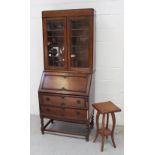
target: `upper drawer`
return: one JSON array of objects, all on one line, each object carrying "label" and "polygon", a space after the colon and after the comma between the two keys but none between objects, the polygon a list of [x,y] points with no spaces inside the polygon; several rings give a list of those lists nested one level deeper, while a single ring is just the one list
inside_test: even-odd
[{"label": "upper drawer", "polygon": [[62,73],[44,72],[42,78],[40,85],[39,91],[42,92],[59,93],[68,94],[83,95],[87,95],[88,97],[89,91],[91,80],[91,75],[87,74],[80,74]]},{"label": "upper drawer", "polygon": [[81,108],[86,108],[86,103],[84,98],[70,97],[66,96],[68,97],[64,96],[54,96],[44,95],[40,95],[40,104],[50,105],[55,106],[62,107],[66,107]]}]

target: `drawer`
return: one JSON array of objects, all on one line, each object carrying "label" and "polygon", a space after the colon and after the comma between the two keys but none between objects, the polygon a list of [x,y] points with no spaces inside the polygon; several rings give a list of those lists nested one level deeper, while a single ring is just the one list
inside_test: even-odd
[{"label": "drawer", "polygon": [[41,104],[54,105],[59,105],[59,106],[63,103],[63,99],[65,98],[58,96],[51,96],[45,95],[41,95]]},{"label": "drawer", "polygon": [[45,115],[52,116],[55,118],[60,118],[64,119],[62,118],[73,120],[87,120],[87,110],[72,109],[66,108],[48,107],[50,106],[41,106],[41,114]]},{"label": "drawer", "polygon": [[65,110],[62,108],[58,108],[46,106],[41,106],[41,113],[47,115],[53,116],[56,117],[60,117],[58,118],[63,117],[65,116]]},{"label": "drawer", "polygon": [[71,97],[59,96],[55,96],[41,95],[41,104],[51,105],[54,106],[65,107],[69,107],[82,108],[86,108],[86,106],[85,99],[83,98]]},{"label": "drawer", "polygon": [[69,119],[82,120],[87,120],[87,110],[83,110],[73,109],[65,109],[65,116]]}]

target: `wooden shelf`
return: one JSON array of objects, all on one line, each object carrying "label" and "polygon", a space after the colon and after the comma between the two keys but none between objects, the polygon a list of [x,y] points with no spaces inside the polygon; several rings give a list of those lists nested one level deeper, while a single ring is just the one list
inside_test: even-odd
[{"label": "wooden shelf", "polygon": [[[105,128],[104,131],[104,135],[106,136],[111,135],[111,130],[107,128]],[[99,129],[99,133],[102,134],[103,134],[103,129]]]},{"label": "wooden shelf", "polygon": [[50,29],[52,30],[47,30],[47,32],[60,31],[64,31],[64,29],[52,29],[54,30]]},{"label": "wooden shelf", "polygon": [[85,31],[89,29],[72,29],[72,31],[76,31],[74,30],[81,31]]},{"label": "wooden shelf", "polygon": [[65,37],[63,36],[48,36],[48,38],[52,38],[59,37]]},{"label": "wooden shelf", "polygon": [[88,38],[88,36],[71,36],[74,37],[79,37],[84,38]]},{"label": "wooden shelf", "polygon": [[86,46],[84,45],[73,45],[70,47],[74,48],[72,47],[77,47],[86,48]]}]

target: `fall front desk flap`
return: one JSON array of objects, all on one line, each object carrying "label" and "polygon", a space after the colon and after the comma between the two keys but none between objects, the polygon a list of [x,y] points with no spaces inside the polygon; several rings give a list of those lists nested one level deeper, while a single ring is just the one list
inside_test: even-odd
[{"label": "fall front desk flap", "polygon": [[43,72],[41,83],[40,82],[39,92],[59,93],[60,95],[61,93],[66,94],[81,95],[88,96],[89,94],[89,90],[91,82],[91,75],[87,74],[81,74],[63,73],[59,73],[47,72]]}]

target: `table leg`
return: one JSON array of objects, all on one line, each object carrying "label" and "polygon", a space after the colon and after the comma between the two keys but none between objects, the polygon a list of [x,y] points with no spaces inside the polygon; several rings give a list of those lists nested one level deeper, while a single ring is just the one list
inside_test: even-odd
[{"label": "table leg", "polygon": [[[107,113],[107,120],[106,125],[106,129],[108,129],[109,119],[109,113]],[[108,136],[105,137],[108,139]]]},{"label": "table leg", "polygon": [[98,136],[99,132],[99,116],[100,114],[97,110],[96,119],[96,134],[95,138],[93,142],[95,142]]},{"label": "table leg", "polygon": [[50,121],[52,124],[54,123],[52,118]]},{"label": "table leg", "polygon": [[94,111],[91,118],[91,120],[90,124],[91,130],[94,126]]},{"label": "table leg", "polygon": [[102,135],[101,148],[101,152],[103,152],[104,144],[104,122],[105,114],[103,112],[102,121],[102,133],[101,137]]},{"label": "table leg", "polygon": [[41,119],[41,133],[44,134],[44,120],[42,116]]},{"label": "table leg", "polygon": [[111,137],[114,148],[116,148],[116,145],[114,139],[114,133],[116,122],[116,120],[114,112],[111,113],[112,118],[112,122],[113,122],[112,128]]},{"label": "table leg", "polygon": [[90,126],[89,121],[86,125],[87,130],[86,141],[89,141],[89,136],[90,130]]}]

